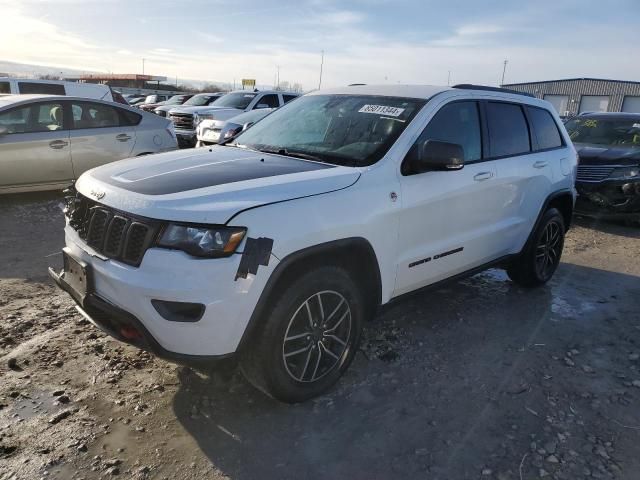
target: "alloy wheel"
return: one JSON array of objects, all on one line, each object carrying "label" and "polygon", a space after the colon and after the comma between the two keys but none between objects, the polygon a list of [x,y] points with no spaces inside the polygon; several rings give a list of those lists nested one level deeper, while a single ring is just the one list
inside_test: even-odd
[{"label": "alloy wheel", "polygon": [[547,224],[541,236],[538,244],[536,248],[536,268],[541,279],[547,280],[553,273],[559,262],[562,249],[562,240],[561,227],[559,223],[553,221]]},{"label": "alloy wheel", "polygon": [[340,365],[348,350],[352,324],[351,310],[348,301],[339,292],[326,290],[316,293],[305,300],[297,309],[291,318],[284,336],[282,351],[282,358],[287,372],[295,381],[307,383],[315,382],[326,375]]}]

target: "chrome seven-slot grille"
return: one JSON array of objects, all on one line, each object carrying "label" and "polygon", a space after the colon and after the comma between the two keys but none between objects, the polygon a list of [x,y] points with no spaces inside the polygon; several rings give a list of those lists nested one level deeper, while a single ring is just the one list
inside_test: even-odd
[{"label": "chrome seven-slot grille", "polygon": [[590,182],[598,182],[603,180],[610,176],[614,170],[615,166],[597,165],[579,165],[577,171],[577,181]]},{"label": "chrome seven-slot grille", "polygon": [[67,207],[65,212],[70,225],[89,246],[99,253],[109,258],[114,259],[133,266],[139,266],[146,251],[153,242],[160,228],[160,223],[145,219],[137,218],[110,208],[93,201],[79,194],[67,197]]},{"label": "chrome seven-slot grille", "polygon": [[170,119],[174,124],[176,129],[193,130],[193,115],[186,113],[170,113]]}]

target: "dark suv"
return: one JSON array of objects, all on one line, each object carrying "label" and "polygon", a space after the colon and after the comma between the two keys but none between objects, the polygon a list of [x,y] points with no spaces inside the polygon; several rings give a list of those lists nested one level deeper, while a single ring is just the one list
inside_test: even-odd
[{"label": "dark suv", "polygon": [[580,159],[576,182],[576,188],[579,195],[576,205],[576,212],[591,216],[627,220],[631,221],[640,220],[640,114],[626,113],[593,113],[582,115],[568,121],[565,126],[578,152]]}]

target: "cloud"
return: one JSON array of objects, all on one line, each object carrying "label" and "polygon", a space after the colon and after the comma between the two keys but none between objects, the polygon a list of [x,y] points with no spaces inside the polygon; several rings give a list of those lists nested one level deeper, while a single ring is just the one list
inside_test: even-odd
[{"label": "cloud", "polygon": [[[127,73],[140,71],[141,58],[146,58],[145,71],[156,75],[232,82],[234,78],[256,78],[259,84],[272,84],[278,64],[281,80],[301,83],[309,89],[318,85],[321,49],[325,51],[323,87],[355,83],[398,83],[445,84],[450,69],[453,82],[497,84],[501,76],[503,59],[509,59],[506,78],[510,82],[574,76],[625,78],[640,77],[640,66],[629,60],[636,57],[635,30],[595,20],[576,27],[569,22],[561,28],[547,20],[558,12],[540,8],[524,10],[512,8],[502,15],[483,11],[484,18],[472,12],[451,14],[426,31],[419,21],[384,19],[384,0],[358,0],[362,8],[346,1],[313,0],[275,13],[264,7],[253,9],[251,13],[230,16],[216,11],[213,19],[156,15],[148,17],[149,26],[141,26],[135,14],[118,25],[105,21],[90,29],[87,22],[64,22],[63,14],[69,19],[81,13],[84,19],[100,18],[106,12],[89,10],[81,4],[61,7],[51,4],[48,17],[46,4],[0,0],[4,20],[0,35],[0,59],[18,62],[88,70]],[[188,32],[188,35],[171,35],[172,31]],[[376,1],[376,8],[366,7]],[[565,16],[563,22],[572,21]]]},{"label": "cloud", "polygon": [[198,31],[194,33],[202,40],[208,43],[219,43],[223,41],[222,37],[205,32]]}]

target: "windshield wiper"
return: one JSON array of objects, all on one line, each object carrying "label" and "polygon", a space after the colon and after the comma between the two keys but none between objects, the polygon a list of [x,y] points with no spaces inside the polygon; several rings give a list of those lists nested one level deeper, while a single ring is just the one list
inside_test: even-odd
[{"label": "windshield wiper", "polygon": [[266,153],[283,155],[292,157],[314,161],[322,163],[333,163],[322,158],[318,156],[304,152],[292,150],[285,148],[257,148],[257,150]]}]

